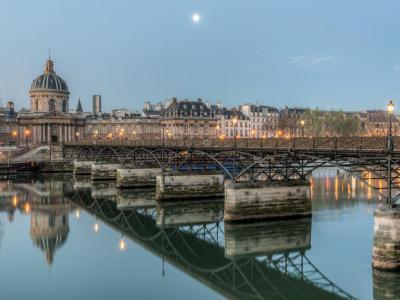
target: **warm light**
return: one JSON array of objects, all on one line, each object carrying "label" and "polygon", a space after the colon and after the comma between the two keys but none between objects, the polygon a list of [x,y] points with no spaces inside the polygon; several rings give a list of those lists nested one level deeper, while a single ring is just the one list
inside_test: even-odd
[{"label": "warm light", "polygon": [[17,135],[17,131],[13,131],[12,134],[13,137],[16,137]]},{"label": "warm light", "polygon": [[16,207],[18,204],[18,199],[16,195],[14,195],[13,198],[12,202],[14,207]]},{"label": "warm light", "polygon": [[79,209],[77,209],[75,215],[76,215],[76,219],[79,219],[80,217],[80,213]]},{"label": "warm light", "polygon": [[93,227],[93,228],[96,233],[99,232],[99,224],[96,222]]},{"label": "warm light", "polygon": [[97,129],[96,131],[95,129],[94,134],[97,135],[98,133]]},{"label": "warm light", "polygon": [[200,15],[197,13],[196,13],[192,15],[192,21],[196,23],[200,21]]},{"label": "warm light", "polygon": [[112,138],[112,133],[109,133],[108,136],[108,138]]},{"label": "warm light", "polygon": [[220,128],[220,126],[218,125],[216,125],[216,129],[219,130]]},{"label": "warm light", "polygon": [[254,137],[256,133],[255,129],[254,131],[253,129],[251,132],[253,136]]},{"label": "warm light", "polygon": [[224,140],[225,136],[225,134],[224,136],[223,134],[219,136],[220,141],[221,140]]},{"label": "warm light", "polygon": [[136,135],[136,131],[133,131],[133,135]]},{"label": "warm light", "polygon": [[305,124],[305,120],[301,120],[300,122],[301,126],[304,126]]},{"label": "warm light", "polygon": [[29,203],[26,203],[24,207],[24,210],[26,214],[29,214],[31,210],[31,207]]},{"label": "warm light", "polygon": [[121,130],[119,133],[119,136],[123,136],[124,134],[123,130],[122,132]]},{"label": "warm light", "polygon": [[232,123],[236,125],[238,121],[239,120],[235,117],[235,119],[234,117],[232,121],[234,122]]},{"label": "warm light", "polygon": [[240,137],[239,133],[238,135],[237,133],[236,138],[239,139]]},{"label": "warm light", "polygon": [[387,106],[387,109],[390,114],[394,111],[395,106],[393,102],[392,103],[391,99]]},{"label": "warm light", "polygon": [[25,130],[25,135],[28,136],[31,134],[31,131],[28,129]]},{"label": "warm light", "polygon": [[78,137],[81,135],[79,134],[81,133],[77,132],[74,134]]},{"label": "warm light", "polygon": [[168,137],[171,137],[172,135],[172,133],[170,132],[168,132]]},{"label": "warm light", "polygon": [[121,128],[120,131],[123,132],[126,130],[123,128]]},{"label": "warm light", "polygon": [[122,252],[123,251],[126,249],[126,244],[124,239],[122,237],[119,242],[119,248]]}]

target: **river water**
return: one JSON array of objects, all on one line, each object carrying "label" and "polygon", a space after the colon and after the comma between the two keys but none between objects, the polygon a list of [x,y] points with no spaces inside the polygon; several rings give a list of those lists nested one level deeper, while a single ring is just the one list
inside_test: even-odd
[{"label": "river water", "polygon": [[223,204],[222,200],[165,203],[159,204],[154,201],[154,190],[118,190],[111,184],[91,184],[88,178],[74,178],[62,175],[32,179],[20,179],[0,182],[1,199],[0,226],[0,299],[220,299],[227,298],[250,299],[326,299],[350,298],[369,299],[399,298],[400,279],[394,274],[372,272],[371,261],[374,207],[384,200],[366,185],[353,177],[333,170],[322,170],[313,174],[311,187],[313,212],[312,218],[295,220],[238,224],[223,224]]}]

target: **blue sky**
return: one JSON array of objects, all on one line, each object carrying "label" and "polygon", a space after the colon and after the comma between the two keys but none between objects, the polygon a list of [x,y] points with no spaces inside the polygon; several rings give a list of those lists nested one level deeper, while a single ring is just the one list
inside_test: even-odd
[{"label": "blue sky", "polygon": [[[293,106],[352,109],[384,108],[389,98],[399,99],[400,93],[400,17],[400,2],[396,0],[306,0],[302,1],[242,0],[172,0],[112,1],[90,0],[46,1],[0,0],[0,88],[3,100],[14,99],[17,107],[28,106],[28,92],[32,79],[41,73],[50,47],[56,70],[68,83],[71,94],[71,106],[75,107],[79,96],[86,111],[91,109],[91,94],[102,94],[104,108],[123,107],[140,109],[146,100],[157,102],[172,97],[196,99],[200,97],[212,101],[220,100],[229,107],[244,102],[256,102],[279,107],[286,105]],[[198,24],[191,21],[191,15],[196,12],[202,16]]]}]

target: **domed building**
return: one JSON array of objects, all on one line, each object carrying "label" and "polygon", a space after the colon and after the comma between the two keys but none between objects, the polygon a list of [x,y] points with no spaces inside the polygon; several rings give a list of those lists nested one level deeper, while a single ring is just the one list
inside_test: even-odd
[{"label": "domed building", "polygon": [[53,62],[50,58],[46,61],[44,72],[33,80],[29,91],[30,101],[30,111],[20,112],[18,118],[20,144],[44,144],[73,141],[79,139],[83,134],[84,120],[81,115],[69,112],[69,97],[70,93],[66,82],[55,72]]}]

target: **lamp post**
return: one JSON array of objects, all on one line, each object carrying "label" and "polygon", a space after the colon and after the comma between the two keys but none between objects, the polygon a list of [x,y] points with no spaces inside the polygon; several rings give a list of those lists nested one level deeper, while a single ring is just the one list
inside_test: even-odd
[{"label": "lamp post", "polygon": [[28,139],[30,135],[30,133],[31,133],[29,129],[25,129],[25,135],[26,147],[28,148],[29,147],[28,143]]},{"label": "lamp post", "polygon": [[304,132],[305,120],[301,120],[300,122],[302,130],[302,137],[304,137]]},{"label": "lamp post", "polygon": [[236,151],[237,145],[236,126],[238,122],[238,120],[235,116],[232,121],[233,122],[234,132],[234,162],[234,170],[233,174],[234,176],[234,180],[236,183]]},{"label": "lamp post", "polygon": [[390,101],[387,106],[387,108],[389,115],[389,129],[387,139],[387,146],[388,158],[387,156],[388,164],[388,168],[387,173],[388,171],[388,177],[387,181],[388,191],[387,202],[390,204],[392,201],[392,176],[391,171],[392,173],[391,166],[391,158],[393,149],[392,130],[392,115],[395,107],[394,102]]}]

